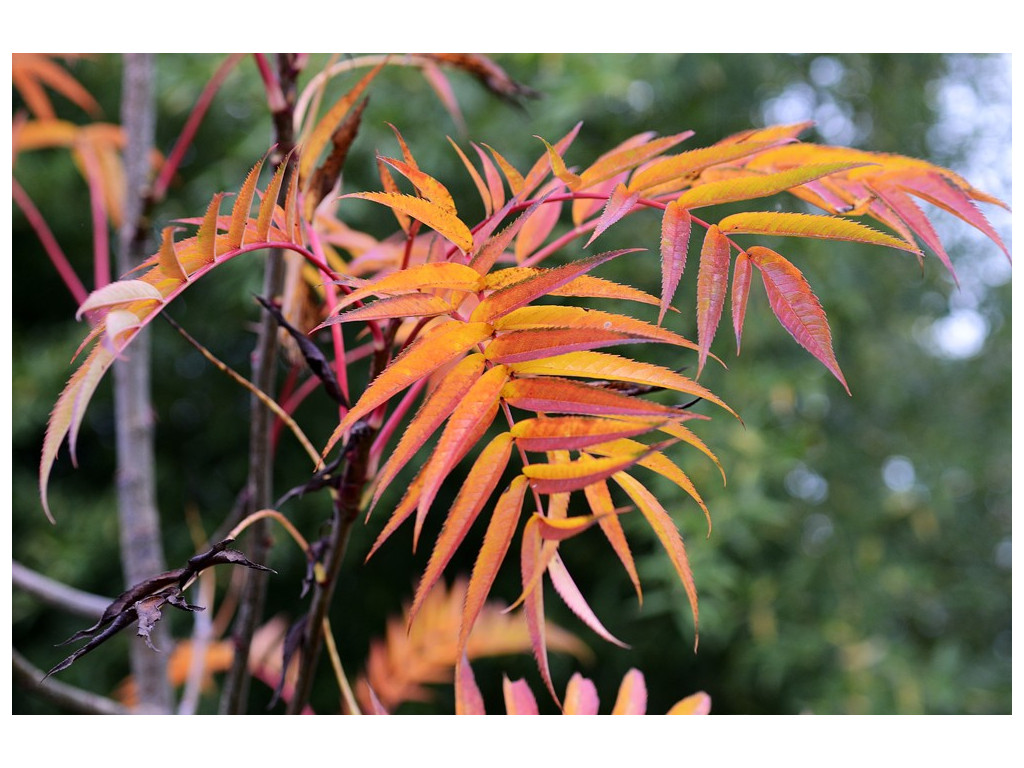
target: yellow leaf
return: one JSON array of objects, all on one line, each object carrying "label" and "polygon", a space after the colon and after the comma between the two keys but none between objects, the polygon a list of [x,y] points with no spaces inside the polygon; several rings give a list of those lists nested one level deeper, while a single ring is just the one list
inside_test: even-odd
[{"label": "yellow leaf", "polygon": [[420,221],[433,229],[451,242],[464,253],[469,253],[473,247],[473,236],[469,228],[451,211],[430,201],[404,194],[380,192],[363,192],[344,195],[344,198],[360,198],[379,203]]},{"label": "yellow leaf", "polygon": [[746,212],[731,215],[720,221],[718,227],[724,233],[732,235],[739,234],[752,234],[806,237],[859,242],[890,247],[919,254],[918,248],[900,239],[877,231],[853,221],[833,216],[780,212]]}]

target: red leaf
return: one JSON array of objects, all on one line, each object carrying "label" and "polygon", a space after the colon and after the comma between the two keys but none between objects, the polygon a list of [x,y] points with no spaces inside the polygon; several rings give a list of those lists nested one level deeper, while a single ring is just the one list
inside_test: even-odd
[{"label": "red leaf", "polygon": [[749,293],[749,288],[751,277],[751,268],[750,259],[742,249],[738,254],[734,267],[731,300],[733,323],[737,347],[737,355],[740,351],[742,331]]},{"label": "red leaf", "polygon": [[747,251],[752,263],[760,270],[771,308],[780,322],[798,343],[818,359],[842,384],[849,395],[850,391],[833,352],[831,334],[825,314],[818,300],[800,271],[782,256],[768,248],[753,246]]},{"label": "red leaf", "polygon": [[727,288],[730,245],[728,241],[715,225],[711,225],[706,233],[701,253],[697,284],[697,322],[699,351],[698,376],[702,370],[721,317]]},{"label": "red leaf", "polygon": [[630,192],[625,185],[620,183],[615,188],[608,199],[603,212],[592,235],[588,240],[584,247],[588,247],[593,241],[611,226],[632,211],[639,198],[639,192]]},{"label": "red leaf", "polygon": [[675,200],[667,205],[663,216],[661,238],[662,295],[658,323],[661,324],[674,296],[685,267],[692,224],[692,217],[686,209],[678,205]]}]

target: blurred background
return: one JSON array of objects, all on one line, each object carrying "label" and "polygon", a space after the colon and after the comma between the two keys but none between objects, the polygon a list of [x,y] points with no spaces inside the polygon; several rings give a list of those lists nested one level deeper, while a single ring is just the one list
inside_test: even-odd
[{"label": "blurred background", "polygon": [[[633,649],[612,647],[588,631],[548,590],[548,619],[577,634],[593,652],[582,660],[553,653],[551,670],[560,689],[575,669],[594,680],[607,712],[625,672],[635,666],[647,676],[650,712],[663,712],[693,690],[709,692],[716,714],[1005,713],[1011,712],[1011,431],[1010,264],[994,244],[958,219],[928,208],[959,274],[959,289],[936,259],[847,244],[790,240],[783,251],[804,272],[825,308],[852,397],[776,323],[759,285],[753,288],[741,355],[724,325],[713,349],[729,368],[710,366],[700,380],[741,414],[743,425],[710,409],[695,429],[723,463],[728,479],[695,450],[675,454],[712,511],[711,537],[698,507],[670,484],[651,481],[685,537],[700,597],[700,651],[686,598],[665,554],[639,515],[623,516],[644,588],[643,607],[600,533],[575,538],[561,549],[566,564],[600,619]],[[581,168],[622,140],[643,131],[696,131],[685,150],[755,126],[815,120],[805,139],[919,157],[959,172],[980,189],[1010,203],[1010,56],[1000,55],[515,54],[493,57],[513,78],[542,94],[518,107],[498,100],[469,77],[451,74],[466,126],[464,134],[416,72],[388,70],[376,83],[344,177],[345,192],[379,188],[373,154],[398,152],[389,122],[400,128],[420,166],[449,186],[466,219],[474,220],[477,193],[446,138],[489,144],[524,171],[544,150],[534,134],[553,142],[582,120],[583,126],[565,160]],[[112,597],[123,588],[117,550],[111,388],[103,382],[85,418],[75,470],[63,449],[49,485],[57,526],[47,523],[37,497],[38,460],[47,416],[71,371],[69,362],[85,331],[73,318],[76,307],[20,210],[13,209],[13,456],[12,547],[14,560],[77,588]],[[246,476],[248,397],[162,322],[152,324],[160,504],[169,564],[182,563],[227,514]],[[153,226],[202,213],[214,192],[235,189],[273,139],[256,67],[246,59],[219,93]],[[371,642],[410,598],[430,547],[409,556],[410,533],[405,527],[363,567],[385,516],[379,512],[354,535],[331,617],[347,671],[361,671]],[[229,365],[247,372],[262,271],[258,258],[240,258],[188,290],[170,313]],[[81,275],[90,275],[92,242],[87,189],[66,151],[46,150],[20,155],[14,171]],[[221,56],[158,55],[158,147],[167,152]],[[53,646],[86,625],[15,590],[12,596],[13,646],[45,670],[68,652]],[[60,674],[69,683],[109,695],[128,673],[128,631]],[[535,663],[528,654],[473,662],[490,711],[501,711],[501,675],[526,678],[546,707]],[[74,62],[71,71],[117,122],[121,59],[99,56]],[[303,562],[289,541],[273,551],[270,611],[294,616]],[[658,218],[641,213],[602,234],[599,250],[640,245],[657,252]],[[279,494],[308,477],[307,459],[285,438],[275,474]],[[600,274],[657,293],[661,277],[618,259]],[[315,442],[331,432],[327,399],[313,400],[296,415]],[[289,501],[288,514],[312,536],[326,515],[324,499]],[[671,327],[693,339],[694,261],[676,299],[686,310]],[[402,712],[453,712],[452,687],[441,685],[430,702],[403,704]],[[512,559],[492,594],[510,602],[518,595],[518,566]],[[16,714],[53,711],[16,687],[12,703]],[[1012,250],[1008,213],[987,205],[984,211]],[[313,701],[323,712],[337,708],[333,682],[326,678]],[[76,106],[55,96],[59,116],[79,123],[89,120]],[[353,205],[348,222],[370,228],[371,205]],[[189,633],[189,616],[168,616],[176,636]],[[472,546],[446,573],[469,573]],[[434,507],[443,510],[458,488],[450,483]],[[271,692],[254,690],[254,711],[261,711]],[[423,533],[432,542],[441,518],[436,514]]]}]

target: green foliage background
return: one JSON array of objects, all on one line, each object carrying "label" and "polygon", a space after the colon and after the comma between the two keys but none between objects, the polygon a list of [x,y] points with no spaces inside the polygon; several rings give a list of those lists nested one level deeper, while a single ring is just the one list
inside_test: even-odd
[{"label": "green foliage background", "polygon": [[[692,450],[681,460],[711,509],[715,531],[706,539],[702,514],[669,485],[655,487],[678,515],[701,596],[700,648],[694,655],[692,618],[672,568],[642,521],[625,516],[645,587],[643,608],[599,533],[562,548],[568,567],[610,631],[634,646],[627,652],[594,638],[550,593],[551,619],[579,633],[596,654],[580,671],[595,681],[607,711],[625,671],[635,665],[647,675],[651,712],[662,712],[692,690],[707,690],[717,713],[1008,713],[1011,709],[1010,268],[995,246],[939,211],[935,217],[962,279],[959,291],[933,258],[921,270],[911,256],[848,245],[788,241],[779,248],[804,271],[827,311],[852,397],[775,322],[759,287],[752,294],[741,357],[724,325],[714,348],[730,370],[711,365],[701,380],[742,415],[744,426],[719,415],[696,429],[726,466],[727,487],[712,464]],[[444,136],[490,144],[523,169],[543,150],[535,134],[552,141],[584,121],[566,161],[581,166],[635,132],[696,130],[684,149],[770,122],[819,121],[811,139],[921,157],[959,171],[984,190],[1009,201],[1009,56],[896,55],[518,54],[495,57],[513,77],[544,94],[519,109],[498,101],[468,78],[452,75],[469,130],[465,137],[414,72],[390,71],[378,80],[345,176],[345,190],[377,189],[373,151],[395,152],[389,121],[401,130],[421,166],[449,186],[467,219],[473,220],[476,193]],[[13,558],[80,589],[113,596],[123,587],[117,555],[110,384],[103,384],[85,419],[76,470],[61,453],[49,490],[59,525],[47,524],[37,499],[36,474],[43,429],[85,329],[73,322],[75,306],[20,211],[13,215]],[[162,322],[153,324],[160,505],[171,566],[195,552],[189,529],[215,529],[245,479],[248,399]],[[214,191],[234,190],[272,139],[255,67],[248,61],[232,74],[200,130],[167,202],[155,213],[154,231],[170,219],[200,215]],[[410,595],[430,548],[409,557],[410,532],[403,530],[364,567],[359,565],[385,518],[380,511],[355,533],[332,619],[348,671],[360,670],[369,644]],[[261,262],[251,257],[231,263],[189,290],[169,312],[218,355],[239,371],[247,371]],[[86,188],[65,152],[45,151],[20,156],[15,172],[83,276],[90,273],[91,245]],[[167,151],[219,57],[158,56],[158,146]],[[12,602],[13,645],[44,670],[64,657],[55,645],[83,625],[15,591]],[[61,673],[68,682],[108,693],[127,672],[126,635]],[[117,120],[120,58],[101,56],[74,64],[73,72]],[[273,552],[271,606],[294,612],[303,563],[284,539]],[[500,675],[524,676],[542,693],[533,660],[526,656],[473,664],[491,710],[500,712]],[[641,245],[657,253],[658,219],[640,213],[602,236],[599,249]],[[276,481],[280,493],[308,476],[306,461],[285,436]],[[601,274],[657,292],[658,272],[620,259]],[[309,532],[327,517],[323,499],[291,503],[287,513]],[[952,316],[983,330],[978,348],[956,353]],[[324,440],[332,425],[317,422],[322,396],[296,414],[314,439]],[[451,690],[441,686],[435,704],[410,706],[403,711],[452,712]],[[45,712],[45,706],[15,689],[14,712]],[[576,662],[554,656],[555,684],[564,686]],[[510,567],[494,593],[513,600],[518,576]],[[680,306],[692,306],[696,269],[691,265],[681,289]],[[326,680],[315,703],[326,712],[337,706],[332,682]],[[371,206],[351,206],[351,224],[373,228]],[[84,123],[85,116],[57,97],[59,114]],[[694,337],[693,322],[685,310],[672,327]],[[1009,245],[1008,219],[987,208]],[[185,617],[171,617],[178,635],[188,631]],[[448,571],[469,570],[472,551]],[[256,686],[254,712],[270,698]]]}]

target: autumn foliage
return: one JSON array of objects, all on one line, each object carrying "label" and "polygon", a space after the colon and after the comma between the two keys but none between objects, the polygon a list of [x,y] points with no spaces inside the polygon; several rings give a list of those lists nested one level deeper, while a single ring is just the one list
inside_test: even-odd
[{"label": "autumn foliage", "polygon": [[[325,487],[334,495],[355,450],[365,452],[361,513],[379,532],[368,559],[402,526],[411,526],[416,548],[428,514],[444,518],[405,617],[374,650],[357,694],[363,711],[385,711],[423,694],[422,684],[456,680],[459,712],[483,712],[470,665],[485,634],[519,638],[512,650],[532,650],[548,693],[567,711],[598,712],[599,699],[593,685],[578,675],[566,682],[553,680],[547,658],[553,644],[582,653],[576,641],[545,626],[547,583],[587,627],[608,642],[624,645],[595,614],[558,553],[578,535],[603,535],[642,604],[643,588],[621,516],[642,515],[684,588],[693,614],[693,647],[698,645],[698,585],[674,514],[649,487],[655,475],[678,486],[711,532],[713,514],[675,456],[692,449],[726,473],[698,430],[708,416],[739,418],[734,409],[698,381],[724,354],[719,332],[727,312],[738,353],[755,274],[781,327],[849,392],[824,309],[787,248],[768,249],[761,238],[808,238],[858,242],[952,264],[918,200],[926,201],[985,233],[1010,256],[976,203],[1003,205],[952,172],[916,159],[801,142],[809,124],[770,126],[702,144],[686,130],[666,137],[640,133],[597,157],[578,156],[572,145],[583,124],[549,140],[523,137],[538,148],[530,167],[516,168],[495,147],[450,141],[479,195],[484,217],[469,221],[444,183],[416,161],[410,146],[414,123],[393,127],[393,151],[377,156],[380,189],[348,192],[338,180],[363,116],[364,99],[389,63],[377,62],[335,103],[296,113],[298,146],[286,159],[257,161],[235,190],[214,194],[205,213],[162,227],[160,245],[140,270],[97,288],[81,301],[77,315],[89,324],[78,365],[52,410],[39,469],[40,494],[49,516],[48,479],[65,441],[73,458],[84,412],[102,377],[139,334],[193,284],[235,257],[282,248],[305,281],[303,290],[262,299],[276,315],[307,383],[292,391],[328,390],[338,407],[327,443],[312,447],[294,420],[287,425],[309,453],[311,482],[303,492]],[[443,67],[467,70],[509,96],[523,91],[486,58],[425,56],[419,65],[438,83]],[[642,210],[657,212],[661,226],[633,249],[601,250],[601,238],[622,220]],[[660,296],[602,278],[602,266],[614,260],[661,273]],[[346,223],[347,212],[370,204],[395,222],[395,235],[381,240],[358,235]],[[41,113],[14,133],[16,152],[67,139]],[[447,636],[439,655],[415,673],[400,664],[424,663],[425,647],[414,648],[420,620],[429,615]],[[646,710],[643,675],[633,669],[609,711],[640,714]],[[477,547],[473,572],[448,600],[443,575],[457,550]],[[506,711],[536,711],[537,705],[525,683],[505,682]],[[521,593],[495,597],[491,589],[501,567],[519,569]],[[523,623],[495,631],[494,597],[508,601]],[[635,344],[665,345],[664,366],[633,359],[628,350]],[[803,200],[805,212],[778,212],[770,201],[783,193]],[[436,504],[442,484],[457,474],[459,492],[449,508]],[[673,711],[706,712],[710,701],[703,694],[681,701]],[[20,71],[24,82],[47,75],[34,58]],[[370,359],[369,379],[352,380],[352,362]],[[481,541],[467,535],[480,517],[488,521]],[[656,321],[641,320],[632,307],[656,309]],[[395,482],[409,466],[417,472],[402,490]],[[719,215],[725,204],[742,204],[748,210]],[[573,496],[585,503],[583,514],[570,513]],[[95,147],[93,138],[77,137],[78,147]]]}]

